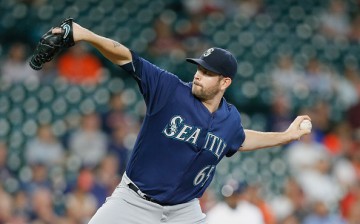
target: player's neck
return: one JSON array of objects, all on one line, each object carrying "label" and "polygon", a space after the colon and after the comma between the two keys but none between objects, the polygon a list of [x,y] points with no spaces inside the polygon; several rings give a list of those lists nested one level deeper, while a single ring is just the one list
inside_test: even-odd
[{"label": "player's neck", "polygon": [[210,113],[213,113],[219,108],[222,97],[223,96],[217,96],[213,98],[208,100],[203,100],[202,102],[204,106],[208,109]]}]

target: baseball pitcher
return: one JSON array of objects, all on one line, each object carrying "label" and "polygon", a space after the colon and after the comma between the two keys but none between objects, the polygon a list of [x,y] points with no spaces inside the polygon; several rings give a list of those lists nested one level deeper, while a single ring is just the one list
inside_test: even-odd
[{"label": "baseball pitcher", "polygon": [[196,65],[197,69],[192,82],[188,83],[182,81],[175,75],[154,65],[123,45],[113,40],[100,36],[76,23],[71,19],[67,19],[58,26],[49,30],[41,39],[30,62],[30,66],[35,69],[42,69],[42,64],[49,61],[61,50],[71,46],[80,41],[85,41],[97,49],[109,60],[123,69],[136,80],[147,107],[147,111],[132,154],[125,173],[121,182],[111,195],[91,219],[90,224],[157,224],[162,223],[183,224],[206,223],[206,216],[201,210],[198,199],[209,185],[212,180],[218,163],[225,157],[229,157],[240,151],[248,151],[285,144],[310,133],[311,129],[300,129],[300,123],[304,120],[310,120],[309,116],[298,116],[285,132],[259,132],[242,128],[240,112],[234,106],[227,102],[223,96],[226,90],[231,84],[237,72],[237,62],[234,56],[227,50],[214,47],[207,50],[198,58],[188,58],[187,61]]}]

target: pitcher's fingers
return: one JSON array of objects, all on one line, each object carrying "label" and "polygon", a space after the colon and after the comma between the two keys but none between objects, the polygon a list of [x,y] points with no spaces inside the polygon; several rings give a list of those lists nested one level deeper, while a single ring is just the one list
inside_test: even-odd
[{"label": "pitcher's fingers", "polygon": [[52,29],[52,33],[54,34],[58,34],[62,32],[62,29],[58,27],[56,27]]},{"label": "pitcher's fingers", "polygon": [[300,116],[304,119],[302,120],[310,120],[311,122],[311,118],[307,115],[302,115]]}]

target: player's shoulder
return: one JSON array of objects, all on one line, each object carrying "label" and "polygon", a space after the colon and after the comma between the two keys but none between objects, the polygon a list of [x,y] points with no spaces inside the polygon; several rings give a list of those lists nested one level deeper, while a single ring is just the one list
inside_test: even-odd
[{"label": "player's shoulder", "polygon": [[237,108],[237,107],[232,104],[228,102],[227,101],[224,97],[223,99],[223,102],[225,105],[227,109],[231,114],[238,115],[240,118],[240,113]]}]

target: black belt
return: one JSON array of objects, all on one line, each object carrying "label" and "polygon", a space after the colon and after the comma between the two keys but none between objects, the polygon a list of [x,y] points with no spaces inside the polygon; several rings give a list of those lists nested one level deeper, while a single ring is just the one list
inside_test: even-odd
[{"label": "black belt", "polygon": [[147,195],[142,193],[139,188],[132,183],[130,183],[129,182],[128,187],[136,193],[142,198],[148,201],[164,206],[165,206],[170,204],[165,204],[158,201],[152,198]]}]

